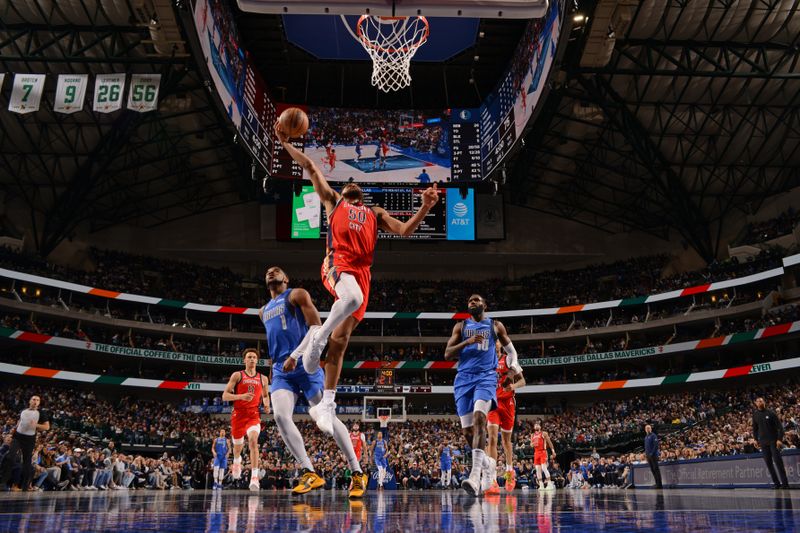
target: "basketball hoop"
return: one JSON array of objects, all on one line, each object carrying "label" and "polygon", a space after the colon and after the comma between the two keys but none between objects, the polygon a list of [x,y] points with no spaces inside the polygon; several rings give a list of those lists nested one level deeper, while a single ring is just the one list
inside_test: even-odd
[{"label": "basketball hoop", "polygon": [[355,37],[362,45],[373,61],[373,69],[371,79],[372,85],[387,93],[405,88],[411,84],[410,63],[418,48],[426,42],[429,35],[429,24],[425,16],[397,17],[387,17],[363,15],[358,20]]},{"label": "basketball hoop", "polygon": [[390,419],[390,415],[380,415],[378,417],[381,429],[382,428],[384,428],[388,427],[389,419]]}]

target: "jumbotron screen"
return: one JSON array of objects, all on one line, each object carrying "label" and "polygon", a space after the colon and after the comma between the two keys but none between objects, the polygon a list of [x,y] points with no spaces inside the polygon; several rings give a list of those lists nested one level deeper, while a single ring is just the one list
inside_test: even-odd
[{"label": "jumbotron screen", "polygon": [[[423,240],[451,240],[470,241],[475,240],[475,212],[474,189],[440,189],[440,200],[430,211],[424,219],[415,233],[409,238]],[[318,196],[311,185],[307,185],[294,197],[291,224],[291,239],[318,239],[326,236],[328,231],[327,218]],[[383,207],[390,215],[403,221],[411,217],[421,206],[423,187],[407,186],[375,186],[363,188],[365,204]],[[400,238],[379,229],[378,237],[382,239]]]}]

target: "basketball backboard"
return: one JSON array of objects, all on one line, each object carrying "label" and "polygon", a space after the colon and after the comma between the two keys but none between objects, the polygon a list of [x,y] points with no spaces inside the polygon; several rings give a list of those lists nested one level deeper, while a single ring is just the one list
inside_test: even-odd
[{"label": "basketball backboard", "polygon": [[502,18],[515,18],[530,19],[543,17],[547,10],[549,0],[371,0],[354,1],[350,0],[300,1],[296,0],[237,0],[241,10],[247,12],[281,14],[356,15],[369,14],[375,16],[416,16],[441,17]]}]

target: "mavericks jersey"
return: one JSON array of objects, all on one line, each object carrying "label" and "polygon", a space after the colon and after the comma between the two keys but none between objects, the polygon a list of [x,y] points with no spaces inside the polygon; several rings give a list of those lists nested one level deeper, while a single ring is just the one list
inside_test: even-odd
[{"label": "mavericks jersey", "polygon": [[[262,309],[261,317],[265,328],[269,352],[273,365],[273,372],[281,375],[283,363],[301,342],[305,336],[308,330],[305,318],[300,309],[290,304],[289,299],[292,289],[290,288],[268,302]],[[302,360],[299,360],[294,372],[305,372],[302,368]]]},{"label": "mavericks jersey", "polygon": [[374,449],[374,459],[377,461],[382,461],[385,457],[386,449],[385,440],[376,441]]},{"label": "mavericks jersey", "polygon": [[377,232],[378,226],[377,217],[372,209],[362,204],[352,204],[340,198],[329,217],[329,226],[326,244],[326,255],[323,267],[325,277],[335,267],[339,267],[340,272],[345,272],[349,269],[358,268],[368,268],[372,265],[377,238]]},{"label": "mavericks jersey", "polygon": [[260,373],[256,372],[255,376],[250,376],[244,371],[240,371],[241,379],[236,385],[234,393],[239,394],[252,393],[253,397],[249,402],[242,400],[237,400],[233,402],[233,412],[259,412],[263,389],[262,378]]},{"label": "mavericks jersey", "polygon": [[227,439],[223,437],[218,437],[215,441],[215,449],[218,459],[222,459],[226,458],[228,453],[227,444]]},{"label": "mavericks jersey", "polygon": [[488,318],[478,322],[468,317],[462,324],[461,338],[462,342],[475,335],[481,335],[484,339],[478,343],[468,345],[461,350],[458,366],[458,372],[478,373],[495,372],[498,365],[495,342],[496,338],[493,321]]},{"label": "mavericks jersey", "polygon": [[442,470],[450,470],[452,465],[452,460],[450,446],[445,446],[440,457],[440,466]]}]

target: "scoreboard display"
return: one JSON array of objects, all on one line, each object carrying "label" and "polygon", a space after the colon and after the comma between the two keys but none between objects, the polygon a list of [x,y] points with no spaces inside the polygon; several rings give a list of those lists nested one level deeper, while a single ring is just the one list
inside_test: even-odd
[{"label": "scoreboard display", "polygon": [[[440,201],[429,211],[414,234],[409,237],[401,237],[378,229],[378,239],[455,240],[475,240],[475,221],[474,190],[468,189],[463,197],[460,189],[440,189]],[[310,185],[306,185],[294,199],[291,221],[291,239],[317,239],[326,236],[328,232],[327,218],[318,196]],[[402,221],[408,220],[421,206],[424,187],[378,186],[362,187],[365,205],[382,207],[392,216]]]}]

